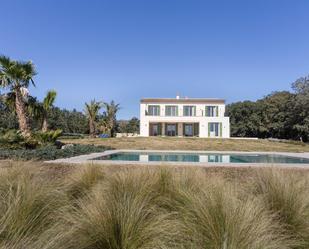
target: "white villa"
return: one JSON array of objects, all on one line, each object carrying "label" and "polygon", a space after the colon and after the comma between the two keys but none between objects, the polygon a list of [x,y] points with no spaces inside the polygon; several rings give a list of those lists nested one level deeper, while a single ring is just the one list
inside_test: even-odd
[{"label": "white villa", "polygon": [[219,99],[181,98],[178,96],[175,98],[145,98],[140,100],[140,136],[185,136],[192,137],[194,136],[208,138],[206,137],[230,138],[230,128],[229,117],[225,117],[225,100]]}]

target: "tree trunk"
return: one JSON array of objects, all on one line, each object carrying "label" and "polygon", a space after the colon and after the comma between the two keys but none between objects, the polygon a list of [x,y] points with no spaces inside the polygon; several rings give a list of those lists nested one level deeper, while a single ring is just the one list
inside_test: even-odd
[{"label": "tree trunk", "polygon": [[42,132],[47,132],[48,130],[48,122],[46,117],[44,117],[43,120],[42,128]]},{"label": "tree trunk", "polygon": [[16,112],[18,119],[19,124],[19,128],[24,136],[29,137],[31,134],[31,130],[28,117],[26,108],[25,103],[23,99],[23,97],[19,89],[18,89],[15,91],[16,99],[15,103],[16,107]]},{"label": "tree trunk", "polygon": [[89,120],[89,132],[91,137],[94,137],[95,135],[95,125],[93,121],[91,120]]}]

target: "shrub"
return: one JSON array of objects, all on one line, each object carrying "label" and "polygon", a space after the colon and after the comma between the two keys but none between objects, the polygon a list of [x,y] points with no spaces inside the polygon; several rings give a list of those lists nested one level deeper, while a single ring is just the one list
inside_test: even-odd
[{"label": "shrub", "polygon": [[62,135],[62,130],[58,129],[56,130],[52,130],[45,132],[36,132],[34,135],[37,140],[41,143],[44,144],[48,143],[55,144],[56,140]]},{"label": "shrub", "polygon": [[173,248],[178,237],[177,226],[177,222],[173,219],[173,215],[162,209],[154,202],[158,195],[153,191],[151,176],[146,174],[134,174],[131,172],[124,172],[111,177],[108,180],[97,185],[93,192],[86,198],[79,200],[78,205],[74,210],[66,214],[66,221],[68,221],[68,226],[74,228],[66,233],[66,240],[60,243],[66,248],[102,248],[113,249],[124,248],[128,249]]},{"label": "shrub", "polygon": [[22,148],[24,145],[25,140],[24,138],[19,131],[15,130],[9,130],[5,131],[3,130],[0,134],[0,147],[3,147],[11,149]]},{"label": "shrub", "polygon": [[0,248],[18,249],[23,248],[29,249],[42,248],[39,244],[45,244],[45,242],[40,241],[44,232],[53,226],[58,209],[66,204],[66,196],[50,181],[47,183],[34,176],[33,170],[25,165],[21,167],[17,167],[2,169],[0,171]]},{"label": "shrub", "polygon": [[104,151],[107,147],[99,147],[91,145],[75,145],[68,147],[64,149],[59,149],[53,145],[49,145],[30,150],[24,149],[0,149],[0,159],[4,159],[25,160],[54,160],[54,159],[70,157],[85,154]]},{"label": "shrub", "polygon": [[20,131],[16,130],[6,130],[8,131],[4,131],[0,132],[0,147],[1,147],[5,149],[23,149],[21,148],[30,149],[34,149],[40,146],[43,146],[47,144],[56,144],[57,139],[61,136],[62,132],[61,130],[50,131],[44,132],[34,132],[32,136],[30,137],[23,137]]},{"label": "shrub", "polygon": [[237,197],[237,193],[222,185],[219,181],[217,184],[201,191],[197,194],[190,191],[181,192],[175,203],[175,207],[180,211],[180,219],[182,219],[186,227],[189,241],[189,247],[198,248],[209,248],[254,249],[264,248],[267,249],[278,249],[289,248],[289,241],[285,239],[278,231],[280,226],[271,220],[270,216],[256,200],[248,199],[240,201]]},{"label": "shrub", "polygon": [[95,185],[100,182],[105,178],[105,175],[103,171],[101,166],[97,165],[90,165],[86,167],[79,168],[76,172],[69,176],[66,182],[66,191],[68,194],[70,198],[77,199],[84,196],[88,194]]},{"label": "shrub", "polygon": [[309,248],[309,186],[308,178],[303,176],[298,173],[293,173],[287,174],[277,169],[267,169],[259,171],[255,180],[253,183],[253,193],[260,198],[267,209],[275,215],[275,220],[280,222],[280,223],[285,229],[285,234],[295,240],[295,246],[292,248],[302,249]]},{"label": "shrub", "polygon": [[289,239],[281,234],[279,224],[273,221],[271,215],[265,210],[259,201],[248,196],[244,197],[242,193],[243,189],[227,181],[217,177],[207,178],[203,170],[197,169],[188,169],[176,173],[170,170],[162,168],[160,171],[157,178],[156,190],[160,193],[161,198],[160,202],[163,207],[172,212],[177,214],[177,219],[183,225],[177,228],[182,232],[183,241],[181,243],[184,248],[204,249],[228,248],[231,249],[261,249],[281,249],[288,248],[291,243]]}]

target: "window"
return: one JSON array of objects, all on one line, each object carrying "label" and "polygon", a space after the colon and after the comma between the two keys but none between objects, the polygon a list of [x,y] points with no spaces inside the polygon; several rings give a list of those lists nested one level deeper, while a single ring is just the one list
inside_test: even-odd
[{"label": "window", "polygon": [[184,124],[184,136],[193,136],[194,132],[193,134],[193,124]]},{"label": "window", "polygon": [[195,116],[196,114],[196,107],[194,106],[184,106],[183,109],[183,116]]},{"label": "window", "polygon": [[149,129],[150,127],[149,135],[152,136],[156,136],[161,135],[161,129],[162,131],[161,124],[150,124],[150,125]]},{"label": "window", "polygon": [[177,134],[177,125],[175,124],[166,124],[166,135],[169,136],[176,136]]},{"label": "window", "polygon": [[148,111],[147,115],[154,116],[160,116],[160,106],[158,105],[149,105],[148,107]]},{"label": "window", "polygon": [[178,106],[166,106],[165,109],[165,116],[178,116]]},{"label": "window", "polygon": [[183,135],[186,136],[199,136],[199,123],[195,123],[187,124],[189,123],[184,123],[183,126]]},{"label": "window", "polygon": [[206,106],[206,116],[209,117],[213,117],[218,116],[218,106]]},{"label": "window", "polygon": [[222,124],[220,123],[209,123],[208,126],[208,136],[211,137],[217,137],[222,136]]}]

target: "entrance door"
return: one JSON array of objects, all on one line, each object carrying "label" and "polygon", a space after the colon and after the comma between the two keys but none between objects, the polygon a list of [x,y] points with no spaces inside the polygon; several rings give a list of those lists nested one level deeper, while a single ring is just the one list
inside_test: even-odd
[{"label": "entrance door", "polygon": [[169,136],[176,136],[177,132],[176,124],[166,124],[166,135]]}]

